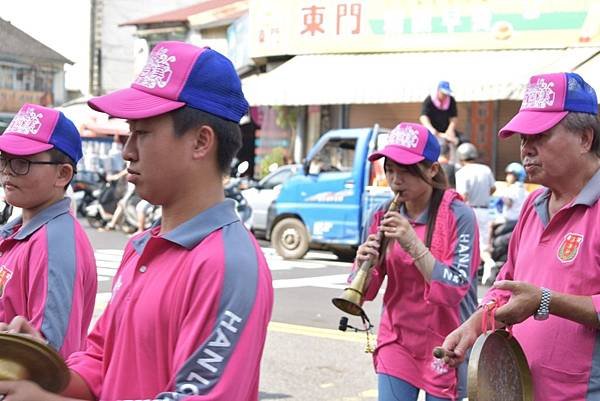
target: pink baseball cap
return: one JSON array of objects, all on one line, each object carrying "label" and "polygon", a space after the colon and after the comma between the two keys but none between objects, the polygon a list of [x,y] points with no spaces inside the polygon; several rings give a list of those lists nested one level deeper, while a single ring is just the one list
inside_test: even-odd
[{"label": "pink baseball cap", "polygon": [[234,122],[238,123],[248,110],[248,104],[242,92],[240,80],[231,61],[219,53],[207,47],[201,48],[187,43],[174,41],[164,41],[156,44],[149,56],[147,63],[130,88],[115,91],[109,94],[91,99],[88,103],[92,108],[118,118],[137,119],[152,117],[180,108],[186,105]]},{"label": "pink baseball cap", "polygon": [[527,85],[520,110],[499,132],[499,136],[505,138],[515,133],[532,135],[541,133],[555,126],[570,112],[590,113],[596,115],[598,111],[598,104],[596,94],[593,88],[584,81],[582,77],[575,73],[552,73],[532,76]]},{"label": "pink baseball cap", "polygon": [[55,148],[64,153],[76,163],[82,158],[82,148],[80,134],[75,126],[62,112],[49,108],[33,104],[24,104],[0,137],[0,151],[21,156],[27,156],[39,153]]},{"label": "pink baseball cap", "polygon": [[437,161],[440,153],[440,146],[436,137],[423,126],[419,124],[402,122],[395,127],[390,133],[388,137],[388,143],[382,150],[372,153],[367,159],[372,162],[382,157],[389,158],[399,164],[406,165],[412,165],[424,160],[433,162]]}]

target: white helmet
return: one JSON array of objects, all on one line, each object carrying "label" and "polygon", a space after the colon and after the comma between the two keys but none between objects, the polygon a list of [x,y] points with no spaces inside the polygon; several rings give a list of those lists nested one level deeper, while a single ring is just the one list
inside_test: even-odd
[{"label": "white helmet", "polygon": [[478,158],[478,152],[476,148],[472,143],[466,142],[458,146],[457,151],[457,153],[459,160],[463,161],[468,160],[474,160]]}]

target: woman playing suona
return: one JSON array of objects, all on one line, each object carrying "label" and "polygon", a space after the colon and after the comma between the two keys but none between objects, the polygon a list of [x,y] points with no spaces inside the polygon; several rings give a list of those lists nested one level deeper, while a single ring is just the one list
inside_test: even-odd
[{"label": "woman playing suona", "polygon": [[[365,294],[365,300],[372,300],[377,294],[386,275],[388,277],[373,363],[378,377],[379,400],[416,400],[420,389],[427,393],[426,401],[459,399],[466,396],[466,362],[457,368],[451,368],[432,356],[432,350],[443,342],[444,337],[471,315],[477,306],[476,275],[479,262],[478,228],[473,210],[464,203],[456,192],[447,188],[447,180],[437,160],[440,152],[438,141],[423,125],[401,122],[389,135],[388,143],[385,148],[368,156],[371,163],[383,157],[386,178],[394,194],[398,195],[399,207],[397,211],[387,211],[390,201],[379,206],[371,215],[365,240],[357,250],[354,271],[369,258],[376,260]],[[387,237],[388,245],[380,261],[380,241]]]}]

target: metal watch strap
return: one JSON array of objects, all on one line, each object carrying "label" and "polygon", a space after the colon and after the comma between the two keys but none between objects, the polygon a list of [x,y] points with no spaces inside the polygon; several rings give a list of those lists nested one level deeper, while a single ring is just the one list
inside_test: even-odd
[{"label": "metal watch strap", "polygon": [[544,320],[548,318],[550,310],[551,292],[549,289],[542,287],[541,290],[541,299],[539,307],[534,315],[534,319],[539,320]]}]

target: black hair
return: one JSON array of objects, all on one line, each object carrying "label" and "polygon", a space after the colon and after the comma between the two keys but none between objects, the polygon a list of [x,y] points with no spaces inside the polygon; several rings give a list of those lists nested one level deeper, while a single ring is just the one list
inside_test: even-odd
[{"label": "black hair", "polygon": [[448,180],[444,171],[440,165],[435,177],[430,178],[426,175],[425,171],[430,168],[434,162],[424,160],[416,164],[410,165],[405,165],[408,173],[421,179],[431,186],[433,189],[428,208],[428,215],[426,231],[426,238],[425,245],[429,248],[431,245],[436,220],[440,204],[445,191],[448,187]]},{"label": "black hair", "polygon": [[57,148],[53,148],[48,151],[48,153],[50,156],[50,161],[62,164],[67,164],[71,165],[73,169],[73,173],[68,183],[64,187],[65,192],[73,179],[77,171],[76,167],[76,163],[66,154]]},{"label": "black hair", "polygon": [[216,134],[217,140],[217,160],[219,170],[224,174],[229,172],[231,162],[238,152],[242,145],[242,136],[239,124],[219,117],[214,115],[188,106],[185,106],[170,112],[172,118],[175,134],[178,138],[182,136],[191,129],[204,125],[210,126]]}]

